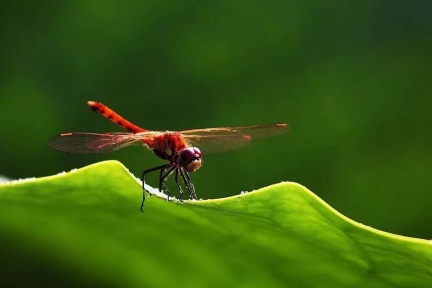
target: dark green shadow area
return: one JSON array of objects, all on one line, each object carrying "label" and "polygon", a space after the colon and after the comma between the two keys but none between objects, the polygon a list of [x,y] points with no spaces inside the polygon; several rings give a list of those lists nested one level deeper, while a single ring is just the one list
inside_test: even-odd
[{"label": "dark green shadow area", "polygon": [[228,198],[180,203],[166,201],[157,197],[147,197],[144,213],[139,212],[141,188],[121,163],[114,161],[106,161],[60,175],[0,185],[0,251],[2,264],[0,286],[66,286],[167,287],[171,286],[190,287],[432,287],[432,246],[429,241],[399,236],[379,231],[350,220],[333,209],[306,188],[296,183],[281,183],[252,192]]}]

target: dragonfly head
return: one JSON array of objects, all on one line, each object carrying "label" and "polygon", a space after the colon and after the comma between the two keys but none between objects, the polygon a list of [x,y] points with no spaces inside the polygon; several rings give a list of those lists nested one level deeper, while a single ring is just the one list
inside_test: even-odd
[{"label": "dragonfly head", "polygon": [[179,156],[177,161],[179,166],[180,166],[186,169],[186,171],[191,172],[195,171],[202,166],[202,154],[200,150],[196,147],[189,147],[180,151]]}]

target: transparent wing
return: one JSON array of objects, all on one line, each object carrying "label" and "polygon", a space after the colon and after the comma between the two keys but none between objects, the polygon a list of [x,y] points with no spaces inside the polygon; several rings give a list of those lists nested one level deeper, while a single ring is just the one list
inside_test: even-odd
[{"label": "transparent wing", "polygon": [[205,154],[217,153],[232,150],[239,149],[251,143],[255,139],[264,138],[283,134],[289,131],[289,125],[282,123],[278,123],[276,124],[270,124],[247,126],[198,129],[185,130],[180,132],[189,145],[197,147]]},{"label": "transparent wing", "polygon": [[77,132],[72,132],[70,133],[65,133],[54,136],[48,142],[48,146],[54,149],[64,152],[75,154],[88,154],[109,152],[133,145],[145,145],[143,141],[143,135],[139,137],[132,133],[108,133],[104,134]]}]

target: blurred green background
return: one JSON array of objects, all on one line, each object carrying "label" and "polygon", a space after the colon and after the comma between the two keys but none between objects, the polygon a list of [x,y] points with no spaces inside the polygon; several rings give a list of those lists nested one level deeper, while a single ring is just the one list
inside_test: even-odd
[{"label": "blurred green background", "polygon": [[432,135],[430,127],[432,120],[432,1],[200,1],[78,1],[7,2],[0,4],[0,48],[2,59],[0,63],[0,174],[13,178],[47,176],[107,159],[119,159],[137,176],[145,169],[164,163],[150,152],[134,147],[103,155],[79,156],[60,153],[48,148],[45,143],[52,135],[68,131],[104,132],[123,130],[92,112],[86,105],[88,99],[103,102],[139,126],[155,130],[169,130],[282,122],[291,123],[290,134],[260,141],[243,150],[205,157],[203,167],[192,175],[199,196],[206,199],[233,195],[282,181],[295,181],[306,186],[339,211],[355,220],[379,229],[410,236],[430,238],[432,234],[429,221],[432,217]]}]

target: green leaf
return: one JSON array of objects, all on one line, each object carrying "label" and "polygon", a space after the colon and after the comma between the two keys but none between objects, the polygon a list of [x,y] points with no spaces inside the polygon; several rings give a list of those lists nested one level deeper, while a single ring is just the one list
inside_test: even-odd
[{"label": "green leaf", "polygon": [[167,287],[171,286],[202,287],[432,287],[432,247],[429,241],[399,236],[379,231],[353,221],[340,214],[304,187],[295,183],[281,183],[252,192],[223,199],[199,201],[169,202],[158,197],[147,197],[144,214],[139,211],[142,192],[139,184],[118,161],[105,161],[71,172],[33,180],[19,181],[0,185],[1,284],[11,286],[63,286],[94,285],[125,287]]}]

